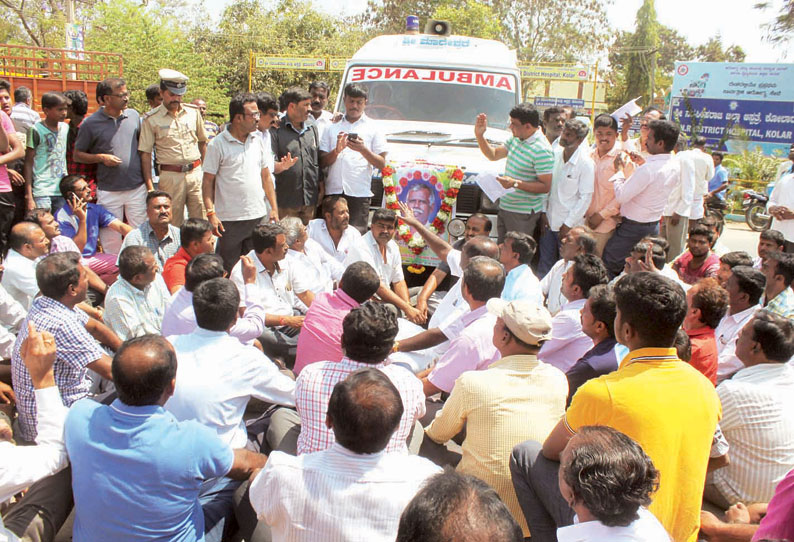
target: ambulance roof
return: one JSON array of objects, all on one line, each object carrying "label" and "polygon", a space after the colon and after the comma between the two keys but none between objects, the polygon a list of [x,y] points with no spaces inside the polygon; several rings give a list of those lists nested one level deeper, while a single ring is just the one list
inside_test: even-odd
[{"label": "ambulance roof", "polygon": [[461,36],[409,35],[385,35],[374,38],[361,47],[352,57],[351,64],[434,66],[462,67],[478,69],[517,70],[517,59],[515,51],[498,41]]}]

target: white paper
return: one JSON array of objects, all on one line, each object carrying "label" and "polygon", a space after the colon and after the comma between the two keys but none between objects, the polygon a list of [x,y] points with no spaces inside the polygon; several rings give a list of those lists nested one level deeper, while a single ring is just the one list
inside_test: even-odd
[{"label": "white paper", "polygon": [[628,102],[619,108],[610,115],[620,124],[627,114],[633,117],[635,115],[641,112],[642,108],[636,104],[637,100],[641,99],[641,96]]},{"label": "white paper", "polygon": [[498,199],[506,194],[514,192],[515,188],[504,188],[495,177],[499,176],[495,173],[488,172],[484,172],[477,175],[474,180],[478,184],[485,194],[492,202],[496,202]]}]

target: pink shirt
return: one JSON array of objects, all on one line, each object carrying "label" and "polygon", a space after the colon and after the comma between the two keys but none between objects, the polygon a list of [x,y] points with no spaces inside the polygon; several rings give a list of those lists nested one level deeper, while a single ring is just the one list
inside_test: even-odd
[{"label": "pink shirt", "polygon": [[791,470],[777,485],[774,495],[768,505],[766,516],[761,521],[758,529],[753,536],[753,542],[764,539],[777,540],[794,540],[794,504],[794,470]]},{"label": "pink shirt", "polygon": [[680,172],[680,164],[671,158],[671,154],[658,154],[648,156],[645,163],[634,171],[632,175],[626,179],[619,179],[614,182],[615,197],[621,208],[621,215],[626,218],[637,222],[644,223],[658,222],[662,217],[669,195],[679,178]]},{"label": "pink shirt", "polygon": [[326,418],[329,400],[335,385],[357,370],[367,368],[376,368],[385,374],[398,390],[403,404],[404,411],[397,429],[393,433],[385,451],[390,452],[407,452],[407,440],[416,421],[426,413],[425,398],[421,382],[412,372],[400,366],[389,364],[388,360],[375,365],[358,362],[344,357],[338,361],[326,361],[313,364],[302,372],[296,381],[295,394],[295,402],[301,421],[301,430],[297,442],[297,454],[302,454],[315,452],[327,449],[335,442],[334,433],[326,426]]},{"label": "pink shirt", "polygon": [[[0,166],[0,193],[12,192],[12,188],[8,173],[7,167],[5,164]],[[14,125],[7,114],[1,111],[0,112],[0,123],[8,136],[13,136],[15,133]]]},{"label": "pink shirt", "polygon": [[606,233],[614,230],[617,225],[617,216],[621,207],[615,198],[614,187],[610,179],[616,172],[614,161],[617,155],[621,152],[620,145],[616,142],[612,149],[604,157],[599,157],[597,149],[593,150],[591,156],[595,166],[595,173],[594,190],[590,205],[585,214],[586,220],[594,214],[599,213],[604,219],[594,231],[600,233]]},{"label": "pink shirt", "polygon": [[301,370],[308,365],[320,361],[340,361],[343,356],[341,346],[342,326],[343,318],[354,308],[360,305],[339,288],[333,292],[318,294],[312,303],[305,317],[298,340],[295,366],[293,370],[296,375],[300,374]]},{"label": "pink shirt", "polygon": [[487,307],[483,306],[460,317],[460,321],[465,326],[460,335],[451,341],[449,348],[437,362],[427,378],[435,386],[445,392],[451,392],[457,379],[463,372],[486,369],[492,363],[500,359],[501,355],[493,344],[493,331],[496,320],[496,316],[487,312]]}]

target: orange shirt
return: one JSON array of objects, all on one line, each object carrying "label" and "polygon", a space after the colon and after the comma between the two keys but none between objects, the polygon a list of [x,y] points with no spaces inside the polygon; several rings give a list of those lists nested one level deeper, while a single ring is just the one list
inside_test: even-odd
[{"label": "orange shirt", "polygon": [[690,364],[704,375],[716,386],[717,371],[718,363],[718,355],[714,329],[705,326],[701,328],[687,331],[691,344],[691,357]]},{"label": "orange shirt", "polygon": [[176,254],[166,261],[162,272],[162,276],[168,288],[170,293],[173,293],[185,284],[185,273],[187,264],[192,258],[181,246]]},{"label": "orange shirt", "polygon": [[599,157],[598,150],[594,149],[591,155],[595,165],[594,191],[590,205],[585,214],[586,221],[594,213],[599,213],[605,219],[593,231],[601,233],[606,233],[616,229],[619,212],[619,204],[615,198],[613,183],[608,181],[616,172],[614,165],[614,160],[621,151],[620,145],[616,142],[612,149],[603,157]]}]

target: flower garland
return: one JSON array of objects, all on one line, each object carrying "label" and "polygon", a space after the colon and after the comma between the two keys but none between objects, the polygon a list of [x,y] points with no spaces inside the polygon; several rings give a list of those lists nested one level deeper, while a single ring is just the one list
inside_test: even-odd
[{"label": "flower garland", "polygon": [[[438,235],[443,233],[449,220],[464,178],[464,173],[459,167],[445,167],[437,176],[430,176],[427,182],[440,186],[439,192],[442,199],[441,204],[435,218],[429,226],[430,231]],[[395,175],[396,170],[388,165],[381,170],[384,189],[386,208],[393,210],[399,214],[398,191]],[[417,233],[411,233],[411,228],[400,218],[398,224],[398,235],[410,250],[418,257],[426,247],[426,241]],[[418,265],[415,262],[408,266],[408,271],[419,275],[425,271],[424,266]],[[413,172],[413,179],[422,179],[422,172],[418,169]],[[404,179],[400,179],[400,185],[405,186]]]}]

